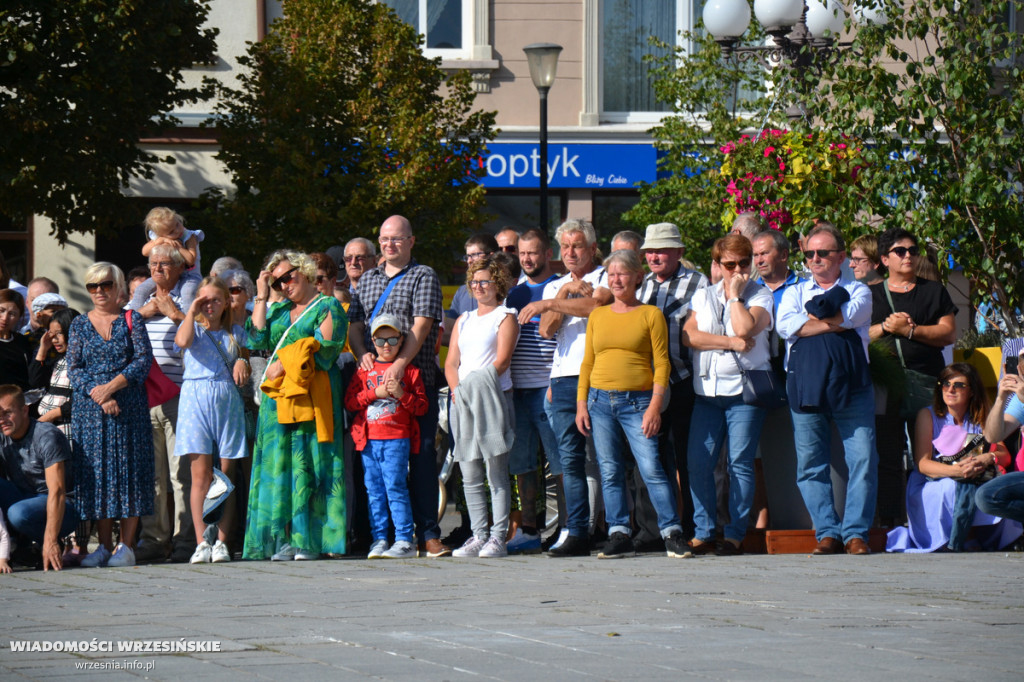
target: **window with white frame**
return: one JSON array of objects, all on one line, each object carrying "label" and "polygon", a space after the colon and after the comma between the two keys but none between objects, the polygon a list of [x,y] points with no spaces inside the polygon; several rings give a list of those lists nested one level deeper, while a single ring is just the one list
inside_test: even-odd
[{"label": "window with white frame", "polygon": [[423,48],[424,54],[430,57],[455,58],[467,58],[471,56],[474,41],[473,30],[473,0],[378,0],[383,4],[392,8],[400,19],[416,28],[417,32],[425,37]]},{"label": "window with white frame", "polygon": [[602,120],[614,122],[657,121],[669,107],[656,99],[650,75],[654,65],[644,59],[647,55],[660,56],[666,54],[666,50],[659,49],[648,42],[651,36],[671,45],[679,40],[679,31],[691,30],[697,22],[705,0],[601,0],[600,40]]}]

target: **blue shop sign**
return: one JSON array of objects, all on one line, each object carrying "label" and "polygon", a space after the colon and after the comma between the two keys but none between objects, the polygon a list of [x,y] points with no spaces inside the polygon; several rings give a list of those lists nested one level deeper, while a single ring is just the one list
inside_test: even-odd
[{"label": "blue shop sign", "polygon": [[[564,188],[633,189],[638,181],[653,182],[656,178],[656,150],[652,144],[565,144],[548,142],[548,182],[550,189]],[[539,143],[488,143],[488,154],[479,160],[487,174],[479,181],[484,187],[492,189],[537,189],[540,182],[540,166]]]}]

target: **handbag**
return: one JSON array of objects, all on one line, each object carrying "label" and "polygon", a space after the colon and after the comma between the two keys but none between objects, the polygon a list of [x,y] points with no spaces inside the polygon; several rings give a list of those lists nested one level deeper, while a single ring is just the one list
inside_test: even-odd
[{"label": "handbag", "polygon": [[[144,384],[147,396],[148,407],[152,408],[161,405],[178,396],[180,392],[180,387],[165,375],[154,357]],[[132,332],[131,310],[128,310],[125,315],[129,331]]]},{"label": "handbag", "polygon": [[[934,392],[937,379],[930,375],[911,369],[907,368],[903,353],[900,338],[894,338],[895,343],[901,366],[903,367],[905,379],[905,387],[900,406],[900,416],[907,420],[915,419],[918,412],[932,403],[934,398]],[[888,285],[888,280],[884,285],[887,300],[892,311],[896,313]]]},{"label": "handbag", "polygon": [[736,352],[730,350],[739,368],[742,379],[742,397],[745,404],[771,410],[781,407],[787,403],[785,388],[773,369],[759,370],[752,370],[744,369]]},{"label": "handbag", "polygon": [[[241,401],[243,409],[243,419],[246,441],[250,443],[254,442],[256,435],[256,421],[255,416],[252,411],[245,408],[245,397],[240,386],[239,386],[232,381]],[[206,334],[210,341],[217,351],[225,365],[230,377],[233,373],[231,363],[218,342],[210,334]]]}]

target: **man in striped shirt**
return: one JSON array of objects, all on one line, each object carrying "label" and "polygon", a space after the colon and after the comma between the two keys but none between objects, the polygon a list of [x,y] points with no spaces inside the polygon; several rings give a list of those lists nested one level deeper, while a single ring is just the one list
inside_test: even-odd
[{"label": "man in striped shirt", "polygon": [[[538,490],[538,440],[550,465],[551,474],[560,478],[561,468],[557,440],[545,413],[546,392],[549,384],[552,359],[558,342],[554,339],[544,339],[539,333],[540,315],[521,323],[518,342],[512,356],[510,368],[513,384],[513,400],[515,416],[515,439],[510,455],[510,473],[517,477],[522,519],[520,530],[508,545],[509,553],[531,553],[542,549],[536,515],[536,501]],[[520,312],[530,303],[542,300],[546,284],[558,278],[551,265],[552,252],[548,235],[538,229],[530,229],[518,239],[518,254],[525,281],[512,289],[507,295],[506,304]]]},{"label": "man in striped shirt", "polygon": [[645,277],[638,295],[639,300],[662,310],[668,324],[671,367],[669,402],[663,413],[659,435],[659,457],[671,482],[673,478],[672,471],[678,471],[681,494],[680,518],[686,537],[692,537],[694,532],[692,499],[689,492],[686,452],[690,422],[695,396],[691,374],[690,350],[682,343],[683,325],[690,310],[691,299],[698,289],[709,286],[709,281],[703,274],[686,268],[680,263],[684,250],[678,227],[670,223],[659,223],[647,226],[644,243],[640,246],[651,272]]},{"label": "man in striped shirt", "polygon": [[[141,542],[136,552],[136,562],[163,561],[171,551],[172,561],[187,562],[196,548],[189,501],[191,480],[188,458],[174,456],[178,398],[174,398],[150,409],[154,443],[155,469],[154,515],[142,518]],[[155,361],[167,377],[180,386],[184,371],[182,358],[174,349],[174,339],[178,325],[186,317],[182,311],[181,278],[186,263],[178,250],[166,245],[157,245],[150,252],[148,266],[156,288],[151,296],[137,312],[144,318]],[[168,511],[167,498],[169,486],[173,492],[173,523]]]}]

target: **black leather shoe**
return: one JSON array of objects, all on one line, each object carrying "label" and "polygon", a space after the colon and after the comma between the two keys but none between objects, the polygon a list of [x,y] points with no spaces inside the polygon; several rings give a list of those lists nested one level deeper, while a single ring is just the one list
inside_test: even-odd
[{"label": "black leather shoe", "polygon": [[566,540],[560,545],[547,551],[547,556],[554,558],[581,557],[590,556],[590,550],[588,538],[569,535]]}]

